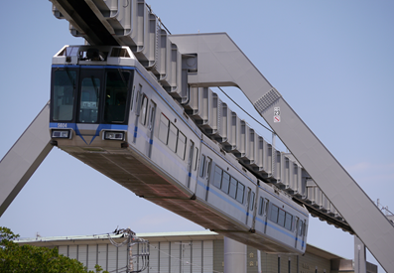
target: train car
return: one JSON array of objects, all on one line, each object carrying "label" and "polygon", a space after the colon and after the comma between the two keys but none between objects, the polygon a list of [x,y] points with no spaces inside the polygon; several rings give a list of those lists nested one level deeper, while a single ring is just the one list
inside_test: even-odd
[{"label": "train car", "polygon": [[308,214],[306,208],[294,202],[288,195],[261,181],[239,163],[234,155],[223,150],[219,144],[204,134],[186,113],[184,108],[165,91],[154,75],[140,64],[128,47],[112,46],[65,46],[53,57],[51,87],[50,132],[53,144],[132,191],[137,195],[168,209],[208,229],[222,233],[229,237],[267,252],[294,253],[304,253],[307,238]]}]

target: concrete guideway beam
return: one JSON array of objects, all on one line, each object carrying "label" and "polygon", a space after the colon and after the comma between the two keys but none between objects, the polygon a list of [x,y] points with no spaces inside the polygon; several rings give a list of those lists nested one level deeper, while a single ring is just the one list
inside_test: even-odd
[{"label": "concrete guideway beam", "polygon": [[49,103],[47,103],[41,111],[17,141],[0,162],[0,216],[2,215],[36,170],[52,149],[53,146],[50,143],[50,136],[48,128],[49,116]]},{"label": "concrete guideway beam", "polygon": [[368,248],[373,255],[387,272],[394,272],[394,262],[392,255],[394,248],[394,228],[388,220],[347,172],[286,102],[281,95],[265,78],[230,38],[225,32],[215,34],[204,34],[174,35],[170,36],[171,41],[177,45],[179,50],[183,54],[197,54],[197,72],[190,73],[188,77],[188,84],[194,86],[235,86],[240,88],[256,109],[309,174],[318,186],[349,224],[360,239]]}]

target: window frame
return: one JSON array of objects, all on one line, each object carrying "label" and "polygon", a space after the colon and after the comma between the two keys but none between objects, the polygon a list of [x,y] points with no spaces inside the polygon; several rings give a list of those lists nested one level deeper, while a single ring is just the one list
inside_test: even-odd
[{"label": "window frame", "polygon": [[[75,112],[76,110],[76,105],[78,101],[78,95],[76,91],[79,79],[79,69],[72,69],[65,67],[64,69],[58,68],[53,68],[52,71],[51,94],[51,105],[50,103],[51,110],[50,117],[51,121],[56,122],[75,122],[76,118]],[[59,112],[58,114],[59,109],[54,108],[60,108],[60,106],[68,106],[72,109],[66,114],[71,114],[71,119],[61,119]],[[66,86],[62,84],[56,84],[57,81],[62,81],[64,73],[66,73],[70,84]],[[59,99],[61,91],[63,93],[62,100],[67,99],[71,99],[71,103],[65,103],[63,100],[61,104],[56,103]],[[68,96],[65,96],[66,92]],[[59,74],[62,73],[62,75]]]},{"label": "window frame", "polygon": [[264,209],[264,204],[265,200],[264,198],[260,196],[259,199],[259,204],[258,213],[259,215],[263,215]]},{"label": "window frame", "polygon": [[[285,221],[285,225],[284,227],[289,230],[291,231],[292,230],[293,220],[293,215],[289,213],[286,210]],[[289,216],[290,218],[287,217]]]},{"label": "window frame", "polygon": [[[269,220],[272,222],[277,223],[278,221],[279,211],[279,207],[272,203],[271,203],[270,207],[270,211]],[[274,212],[275,214],[273,214]],[[275,215],[275,217],[273,216]]]},{"label": "window frame", "polygon": [[[146,126],[147,122],[148,110],[149,100],[147,96],[148,95],[142,94],[141,104],[140,111],[140,123],[144,126]],[[146,104],[143,103],[146,102]]]},{"label": "window frame", "polygon": [[[221,184],[221,188],[220,188],[224,193],[229,194],[230,183],[231,175],[230,175],[226,172],[223,170]],[[228,176],[227,183],[226,182],[227,186],[226,188],[224,181],[225,180],[224,177],[227,176]]]},{"label": "window frame", "polygon": [[[169,133],[169,129],[170,121],[162,112],[160,117],[159,132],[159,139],[166,145],[168,145]],[[163,119],[164,117],[164,121]]]},{"label": "window frame", "polygon": [[252,211],[253,211],[254,207],[254,203],[255,195],[254,191],[251,190],[249,200],[249,210]]},{"label": "window frame", "polygon": [[202,153],[200,160],[199,176],[203,178],[205,173],[205,166],[206,156],[203,154]]},{"label": "window frame", "polygon": [[[183,160],[185,159],[187,139],[186,135],[184,134],[178,129],[178,131],[176,143],[176,154]],[[182,137],[185,140],[183,141],[182,142]]]},{"label": "window frame", "polygon": [[229,192],[229,196],[233,198],[234,199],[236,198],[237,188],[238,180],[237,180],[233,177],[231,175],[230,181]]},{"label": "window frame", "polygon": [[170,149],[175,153],[177,152],[178,133],[178,128],[171,122],[170,121],[169,131],[168,140],[168,144],[167,144]]},{"label": "window frame", "polygon": [[[102,75],[96,71],[85,70],[82,74],[87,74],[80,77],[79,83],[79,87],[78,106],[77,123],[96,124],[100,122],[100,116],[99,116],[102,93],[102,86],[103,82]],[[82,117],[82,110],[89,110],[89,108],[86,108],[82,106],[85,102],[89,105],[89,102],[94,102],[94,108],[91,108],[90,111],[95,110],[96,112],[94,121],[88,120],[90,121],[85,121]],[[83,91],[83,86],[88,90],[89,97],[92,93],[90,87],[97,88],[95,97],[95,101],[89,100],[84,99],[83,96],[84,92]],[[83,85],[86,80],[92,82],[92,86],[88,85]],[[96,84],[96,78],[99,81]],[[89,74],[90,77],[87,76],[88,72]]]},{"label": "window frame", "polygon": [[219,167],[216,165],[215,164],[213,179],[213,183],[212,183],[216,188],[221,189],[222,180],[223,174],[223,170]]},{"label": "window frame", "polygon": [[245,189],[245,185],[244,185],[240,182],[238,181],[236,194],[236,198],[235,198],[239,203],[243,204],[244,202]]},{"label": "window frame", "polygon": [[278,222],[277,220],[278,225],[282,226],[283,228],[285,225],[286,215],[286,211],[280,208],[279,207],[278,218]]},{"label": "window frame", "polygon": [[[128,120],[129,116],[129,108],[128,103],[133,104],[134,89],[135,85],[131,91],[130,95],[129,92],[130,86],[133,81],[133,75],[132,71],[128,70],[106,69],[104,76],[105,82],[104,80],[105,89],[103,93],[104,94],[103,109],[101,118],[103,123],[108,124],[126,124]],[[116,84],[113,84],[117,82],[109,79],[109,73],[117,73],[120,77],[123,82],[126,81],[126,86],[123,86],[123,88],[126,92],[119,92],[123,89]],[[122,121],[118,120],[114,120],[115,115],[111,111],[119,112],[124,111]],[[124,104],[121,103],[122,99],[117,100],[111,96],[115,97],[122,93],[123,93]],[[118,106],[123,105],[123,109]],[[108,100],[112,101],[109,103],[106,101]],[[111,114],[107,115],[110,111]],[[111,83],[113,85],[108,85]],[[127,78],[127,81],[124,79]]]}]

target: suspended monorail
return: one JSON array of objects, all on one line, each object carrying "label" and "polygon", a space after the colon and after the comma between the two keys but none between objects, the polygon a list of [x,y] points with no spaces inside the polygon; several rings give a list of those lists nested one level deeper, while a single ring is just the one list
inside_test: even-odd
[{"label": "suspended monorail", "polygon": [[267,252],[301,253],[305,251],[307,235],[308,215],[306,208],[294,202],[288,195],[261,181],[252,173],[242,166],[233,154],[225,152],[218,143],[207,136],[186,113],[184,108],[164,90],[153,74],[140,64],[128,47],[110,46],[66,46],[53,57],[52,72],[50,122],[51,143],[107,176],[139,196],[170,210],[208,229],[222,233],[229,237]]}]

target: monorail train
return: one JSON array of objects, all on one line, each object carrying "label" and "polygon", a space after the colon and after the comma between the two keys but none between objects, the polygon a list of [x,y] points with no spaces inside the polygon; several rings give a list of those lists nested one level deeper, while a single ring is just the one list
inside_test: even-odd
[{"label": "monorail train", "polygon": [[261,181],[240,164],[233,154],[225,152],[217,142],[206,136],[186,113],[184,108],[167,93],[152,74],[141,65],[128,47],[110,46],[66,46],[53,57],[51,89],[50,132],[53,144],[132,191],[137,195],[168,209],[206,228],[267,252],[288,253],[304,253],[306,245],[308,222],[308,212],[306,208],[294,202],[288,195]]}]

